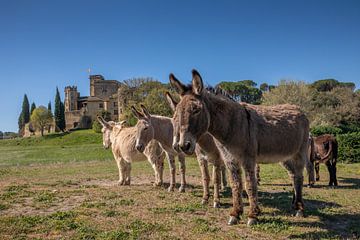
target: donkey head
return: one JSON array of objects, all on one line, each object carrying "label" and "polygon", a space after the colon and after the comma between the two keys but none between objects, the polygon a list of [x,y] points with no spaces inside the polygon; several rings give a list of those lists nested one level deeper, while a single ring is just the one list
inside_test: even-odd
[{"label": "donkey head", "polygon": [[154,138],[154,129],[151,123],[151,116],[148,111],[145,107],[144,105],[141,105],[142,112],[138,111],[133,105],[131,108],[134,115],[138,120],[138,121],[135,127],[136,127],[137,131],[136,144],[136,148],[139,152],[143,152],[148,143]]},{"label": "donkey head", "polygon": [[111,134],[114,130],[114,128],[119,128],[121,129],[124,125],[126,121],[121,121],[120,123],[116,123],[112,121],[107,122],[100,116],[98,116],[97,119],[102,126],[102,130],[101,131],[103,135],[103,147],[106,149],[108,149],[112,144]]},{"label": "donkey head", "polygon": [[[179,147],[185,154],[193,154],[197,140],[208,130],[210,122],[209,113],[204,101],[204,90],[202,78],[196,70],[192,70],[192,84],[188,86],[183,85],[172,73],[169,77],[171,85],[173,86],[180,95],[180,101],[177,105],[173,100],[172,103],[175,107],[174,117],[173,115],[174,133],[173,146],[175,150]],[[169,102],[170,102],[169,96],[167,97]]]}]

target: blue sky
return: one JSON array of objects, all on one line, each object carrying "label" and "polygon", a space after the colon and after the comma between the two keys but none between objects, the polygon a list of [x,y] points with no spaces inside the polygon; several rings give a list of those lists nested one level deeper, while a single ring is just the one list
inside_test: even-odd
[{"label": "blue sky", "polygon": [[46,106],[49,101],[54,102],[55,90],[57,85],[64,99],[63,90],[66,85],[77,85],[81,95],[89,95],[88,67],[92,69],[92,74],[103,74],[105,78],[121,80],[133,77],[148,76],[156,78],[164,82],[168,81],[168,76],[171,71],[184,81],[190,81],[190,72],[192,68],[197,68],[208,84],[215,84],[220,81],[251,79],[260,84],[264,82],[275,84],[281,79],[303,80],[307,82],[327,78],[335,78],[341,81],[352,81],[360,88],[360,1],[354,0],[340,1],[326,0],[306,1],[275,0],[269,1],[203,1],[191,0],[97,1],[39,1],[0,0],[0,79],[1,83],[0,104],[1,117],[0,124],[0,131],[17,131],[17,119],[20,112],[24,92],[28,95],[30,102]]}]

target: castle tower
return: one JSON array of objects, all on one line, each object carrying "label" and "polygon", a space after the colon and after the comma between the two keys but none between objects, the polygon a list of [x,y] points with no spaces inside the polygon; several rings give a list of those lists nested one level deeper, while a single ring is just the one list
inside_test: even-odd
[{"label": "castle tower", "polygon": [[90,80],[90,96],[94,97],[95,95],[96,97],[96,92],[95,87],[97,82],[101,82],[105,80],[103,76],[101,75],[91,75],[89,76]]},{"label": "castle tower", "polygon": [[66,87],[65,88],[65,112],[74,111],[74,110],[78,110],[78,103],[79,93],[76,86],[68,86]]}]

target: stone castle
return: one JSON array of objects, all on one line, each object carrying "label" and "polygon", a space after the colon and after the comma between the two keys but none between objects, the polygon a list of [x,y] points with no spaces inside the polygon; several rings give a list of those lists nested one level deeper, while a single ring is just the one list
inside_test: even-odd
[{"label": "stone castle", "polygon": [[124,100],[121,93],[124,84],[116,80],[105,80],[102,75],[89,75],[90,83],[90,96],[80,96],[76,86],[69,86],[65,87],[65,101],[64,99],[65,112],[66,128],[67,130],[75,128],[87,128],[91,127],[91,122],[95,120],[98,113],[102,111],[110,112],[111,120],[118,121],[122,112],[122,109]]}]

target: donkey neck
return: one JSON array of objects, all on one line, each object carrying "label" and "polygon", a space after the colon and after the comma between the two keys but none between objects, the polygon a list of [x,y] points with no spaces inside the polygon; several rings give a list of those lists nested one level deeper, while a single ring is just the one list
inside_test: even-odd
[{"label": "donkey neck", "polygon": [[203,96],[203,99],[209,113],[210,121],[208,132],[221,142],[224,143],[229,143],[236,136],[243,133],[245,129],[247,129],[249,125],[249,114],[244,107],[237,103],[214,95],[206,92]]},{"label": "donkey neck", "polygon": [[150,120],[154,130],[154,139],[161,143],[162,146],[166,146],[171,148],[172,141],[173,135],[173,128],[172,119],[167,117],[154,115],[151,115],[151,119]]}]

